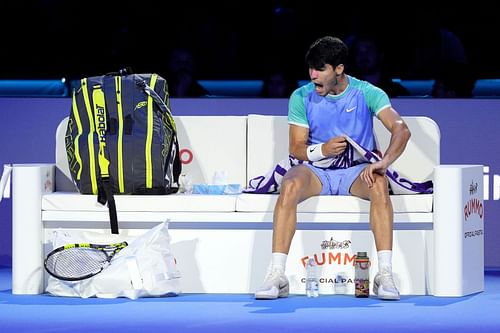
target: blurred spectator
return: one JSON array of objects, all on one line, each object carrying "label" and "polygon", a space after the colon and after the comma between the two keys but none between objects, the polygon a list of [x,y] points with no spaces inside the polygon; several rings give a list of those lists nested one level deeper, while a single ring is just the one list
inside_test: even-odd
[{"label": "blurred spectator", "polygon": [[261,97],[272,98],[289,98],[291,94],[298,86],[298,81],[293,78],[288,74],[284,72],[279,71],[275,71],[268,74],[263,81],[263,85],[261,93]]},{"label": "blurred spectator", "polygon": [[450,63],[442,66],[441,69],[435,79],[432,91],[432,96],[436,98],[468,98],[473,97],[473,92],[476,81],[476,77],[470,65],[459,63]]},{"label": "blurred spectator", "polygon": [[[220,80],[229,80],[242,79],[245,74],[254,63],[250,64],[247,57],[252,53],[247,53],[245,47],[249,46],[247,38],[242,30],[250,25],[246,21],[251,19],[240,14],[243,12],[238,10],[239,4],[235,1],[224,3],[222,10],[210,2],[204,3],[200,3],[201,8],[195,11],[193,6],[189,6],[186,13],[189,18],[187,21],[194,32],[188,42],[196,48],[196,52],[201,56],[196,60],[199,66],[199,72],[204,78],[208,78]],[[227,16],[228,12],[233,14]],[[184,26],[182,29],[187,30]],[[194,12],[197,13],[195,17]]]},{"label": "blurred spectator", "polygon": [[409,79],[431,79],[438,75],[441,67],[447,64],[463,64],[468,63],[466,52],[462,41],[459,36],[454,33],[450,27],[448,8],[435,7],[429,8],[422,6],[417,6],[410,17],[409,26],[411,27],[409,31],[407,40],[411,43],[409,53],[409,62],[405,76]]},{"label": "blurred spectator", "polygon": [[303,56],[308,46],[309,38],[307,38],[310,33],[309,29],[303,29],[304,25],[301,15],[292,2],[284,0],[278,0],[269,2],[269,6],[263,17],[266,21],[261,22],[259,40],[261,40],[259,48],[267,53],[262,59],[271,60],[268,62],[278,64],[280,68],[285,69],[291,75],[299,77],[308,72],[304,65]]},{"label": "blurred spectator", "polygon": [[390,97],[405,96],[410,95],[409,91],[400,84],[393,81],[385,62],[385,54],[379,41],[373,36],[362,33],[350,36],[347,41],[350,51],[350,71],[354,77],[367,81],[384,90]]},{"label": "blurred spectator", "polygon": [[176,47],[171,50],[167,64],[167,74],[166,78],[169,88],[169,92],[172,97],[198,97],[207,95],[208,91],[200,85],[197,79],[197,69],[193,54],[188,49],[181,47]]}]

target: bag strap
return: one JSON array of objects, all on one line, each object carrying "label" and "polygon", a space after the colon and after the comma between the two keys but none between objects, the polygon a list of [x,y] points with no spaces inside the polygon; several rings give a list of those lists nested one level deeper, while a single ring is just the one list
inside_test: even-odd
[{"label": "bag strap", "polygon": [[175,124],[173,120],[171,111],[170,109],[162,99],[156,92],[156,91],[149,86],[144,79],[136,79],[136,84],[142,88],[145,92],[147,94],[152,97],[154,101],[161,110],[162,112],[168,116],[170,123],[175,132],[176,132]]},{"label": "bag strap", "polygon": [[128,75],[133,74],[133,71],[131,67],[125,67],[116,72],[109,72],[104,75],[107,76],[124,76]]},{"label": "bag strap", "polygon": [[95,85],[93,88],[92,94],[95,123],[95,127],[98,138],[99,145],[98,158],[98,163],[100,172],[100,176],[98,190],[98,202],[104,205],[107,201],[110,218],[111,234],[119,234],[116,207],[114,199],[109,171],[109,160],[106,147],[107,120],[106,111],[105,97],[102,85]]},{"label": "bag strap", "polygon": [[[174,180],[176,183],[181,172],[180,150],[176,132],[177,134],[175,123],[170,109],[168,106],[156,92],[156,91],[149,86],[143,79],[137,79],[136,84],[142,88],[148,96],[152,97],[155,103],[160,109],[167,117],[171,126],[171,127],[174,132],[172,145],[174,145],[174,153],[175,155],[173,160],[172,171],[174,176]],[[174,193],[178,190],[176,189],[168,193]]]}]

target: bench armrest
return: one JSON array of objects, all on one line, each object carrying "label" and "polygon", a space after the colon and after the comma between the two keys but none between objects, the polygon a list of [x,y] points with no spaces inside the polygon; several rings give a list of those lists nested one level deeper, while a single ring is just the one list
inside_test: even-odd
[{"label": "bench armrest", "polygon": [[462,296],[484,290],[484,230],[483,197],[483,165],[439,165],[434,168],[434,245],[434,296]]},{"label": "bench armrest", "polygon": [[12,256],[12,294],[39,294],[43,292],[43,255],[43,228],[41,220],[41,199],[43,194],[54,192],[55,170],[55,164],[14,164],[12,171],[12,223],[13,241]]}]

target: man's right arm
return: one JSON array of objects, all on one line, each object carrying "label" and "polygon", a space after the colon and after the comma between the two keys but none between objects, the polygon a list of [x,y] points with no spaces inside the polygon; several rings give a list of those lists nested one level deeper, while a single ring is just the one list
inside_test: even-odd
[{"label": "man's right arm", "polygon": [[[323,158],[333,157],[343,153],[348,144],[344,137],[340,136],[332,138],[326,142],[319,145],[308,145],[309,128],[290,124],[289,127],[289,153],[300,160],[304,160],[316,161],[322,158],[311,159],[311,156],[318,156],[319,152]],[[322,151],[313,151],[317,149]]]},{"label": "man's right arm", "polygon": [[307,147],[309,132],[309,128],[290,124],[289,127],[289,153],[295,157],[300,160],[308,160],[307,153]]},{"label": "man's right arm", "polygon": [[303,160],[317,161],[327,157],[332,157],[342,153],[347,145],[345,138],[341,136],[329,139],[328,141],[321,144],[316,144],[308,145],[309,141],[309,126],[306,114],[304,102],[304,96],[311,90],[315,88],[312,84],[297,89],[292,94],[289,103],[288,119],[289,127],[289,153],[298,159]]}]

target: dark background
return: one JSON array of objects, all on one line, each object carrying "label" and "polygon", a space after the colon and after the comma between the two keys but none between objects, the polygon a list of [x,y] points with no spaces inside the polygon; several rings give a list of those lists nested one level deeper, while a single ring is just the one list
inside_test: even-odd
[{"label": "dark background", "polygon": [[168,53],[175,46],[185,46],[193,52],[197,65],[197,78],[208,80],[229,79],[261,79],[270,69],[283,68],[300,79],[308,79],[303,60],[308,45],[322,35],[334,35],[344,39],[357,31],[368,30],[382,40],[391,77],[407,79],[428,79],[435,75],[424,70],[410,71],[416,49],[435,44],[434,31],[440,27],[449,30],[460,39],[466,51],[467,58],[480,78],[500,78],[498,12],[493,2],[475,2],[462,5],[425,2],[401,2],[397,5],[379,2],[375,5],[358,2],[267,1],[259,2],[216,1],[200,3],[184,2],[156,2],[144,0],[132,1],[95,1],[39,0],[35,1],[2,1],[0,29],[1,50],[0,61],[0,79],[79,78],[117,70],[125,66],[131,66],[135,72],[148,72],[165,73]]}]

